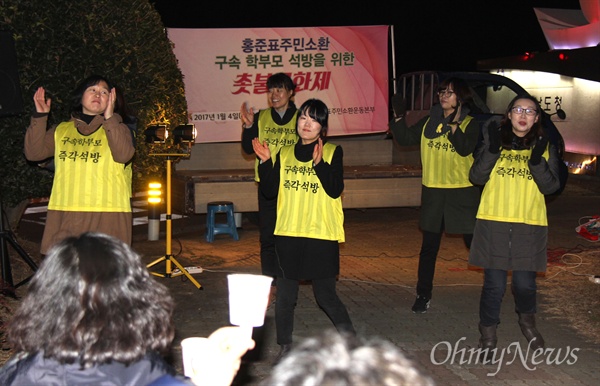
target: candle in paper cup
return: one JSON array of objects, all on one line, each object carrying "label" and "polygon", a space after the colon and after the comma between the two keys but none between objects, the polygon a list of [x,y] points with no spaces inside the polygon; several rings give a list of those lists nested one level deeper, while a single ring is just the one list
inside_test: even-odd
[{"label": "candle in paper cup", "polygon": [[244,274],[228,274],[230,324],[243,327],[258,327],[263,325],[268,302],[272,278],[264,275]]},{"label": "candle in paper cup", "polygon": [[182,340],[181,343],[183,368],[185,376],[192,378],[196,376],[194,369],[199,367],[198,364],[207,360],[206,356],[210,356],[214,354],[214,348],[210,348],[213,343],[207,338],[203,337],[190,337]]}]

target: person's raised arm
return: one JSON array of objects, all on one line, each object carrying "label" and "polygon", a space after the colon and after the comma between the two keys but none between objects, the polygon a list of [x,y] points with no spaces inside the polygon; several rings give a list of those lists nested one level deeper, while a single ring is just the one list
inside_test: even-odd
[{"label": "person's raised arm", "polygon": [[242,123],[242,138],[241,143],[243,151],[247,154],[254,154],[253,145],[252,143],[253,139],[259,136],[258,129],[258,112],[254,114],[254,109],[248,107],[248,105],[245,101],[242,105],[240,112],[240,116]]},{"label": "person's raised arm", "polygon": [[106,133],[109,147],[114,161],[125,164],[129,162],[132,159],[135,152],[135,144],[131,129],[123,122],[123,118],[119,113],[115,112],[115,108],[117,101],[117,92],[116,88],[112,88],[109,93],[107,106],[103,114],[104,118],[104,121],[102,125]]},{"label": "person's raised arm", "polygon": [[314,169],[325,191],[330,197],[335,198],[340,197],[344,189],[343,168],[343,150],[341,146],[336,146],[332,159],[330,164],[326,162],[322,161],[314,165]]},{"label": "person's raised arm", "polygon": [[390,132],[392,133],[394,139],[399,145],[406,146],[412,146],[420,144],[423,128],[429,117],[428,115],[420,120],[415,124],[409,127],[406,123],[406,119],[403,117],[397,120],[393,118],[389,125]]},{"label": "person's raised arm", "polygon": [[33,98],[36,111],[31,118],[30,124],[26,132],[24,142],[24,153],[26,158],[30,161],[40,161],[53,156],[55,147],[54,140],[54,129],[46,131],[48,117],[51,107],[51,99],[46,97],[44,87],[39,87],[36,91]]},{"label": "person's raised arm", "polygon": [[34,103],[36,108],[36,112],[39,113],[49,113],[51,108],[51,98],[46,99],[45,94],[45,90],[43,87],[39,87],[36,91],[34,95]]}]

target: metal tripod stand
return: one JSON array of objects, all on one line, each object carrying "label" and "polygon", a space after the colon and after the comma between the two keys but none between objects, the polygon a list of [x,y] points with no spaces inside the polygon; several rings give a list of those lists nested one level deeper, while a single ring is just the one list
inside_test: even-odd
[{"label": "metal tripod stand", "polygon": [[19,256],[34,272],[37,270],[37,266],[25,250],[20,245],[11,231],[9,226],[5,229],[4,221],[5,217],[1,197],[0,200],[0,209],[2,212],[0,215],[0,245],[2,276],[2,286],[0,292],[12,297],[16,297],[14,290],[20,286],[28,282],[32,278],[33,274],[16,284],[13,283],[12,272],[8,247],[9,244],[16,252]]},{"label": "metal tripod stand", "polygon": [[[173,158],[188,156],[188,154],[173,153],[171,154],[149,154],[155,156],[161,156],[166,157],[166,172],[167,170],[166,181],[167,188],[166,197],[166,251],[165,255],[148,264],[147,267],[149,268],[163,261],[166,261],[166,269],[164,273],[150,272],[152,274],[156,276],[168,278],[184,275],[199,289],[203,289],[201,285],[172,255],[172,224],[171,201],[171,170]],[[171,263],[175,264],[178,268],[179,272],[173,274]]]}]

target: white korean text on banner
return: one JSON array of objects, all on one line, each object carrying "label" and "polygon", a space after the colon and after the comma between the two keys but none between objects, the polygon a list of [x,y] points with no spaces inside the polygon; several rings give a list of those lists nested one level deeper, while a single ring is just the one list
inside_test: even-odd
[{"label": "white korean text on banner", "polygon": [[168,29],[168,35],[174,46],[174,51],[184,77],[190,122],[196,125],[198,132],[196,143],[240,141],[241,135],[240,106],[245,102],[256,109],[268,108],[266,81],[271,74],[282,72],[290,75],[297,87],[294,101],[297,107],[310,98],[322,99],[330,109],[328,136],[361,134],[386,131],[388,124],[388,26],[352,26],[341,27],[269,28],[245,29]]}]

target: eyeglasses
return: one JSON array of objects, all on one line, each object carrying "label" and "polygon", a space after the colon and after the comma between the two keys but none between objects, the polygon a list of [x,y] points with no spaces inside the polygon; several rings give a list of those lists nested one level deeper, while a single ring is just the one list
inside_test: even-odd
[{"label": "eyeglasses", "polygon": [[520,114],[524,113],[529,116],[533,116],[537,114],[537,110],[535,109],[526,108],[518,107],[514,107],[511,109],[513,113],[517,114],[521,115]]},{"label": "eyeglasses", "polygon": [[438,90],[437,94],[441,97],[448,97],[452,96],[453,93],[454,95],[454,91],[450,90]]}]

